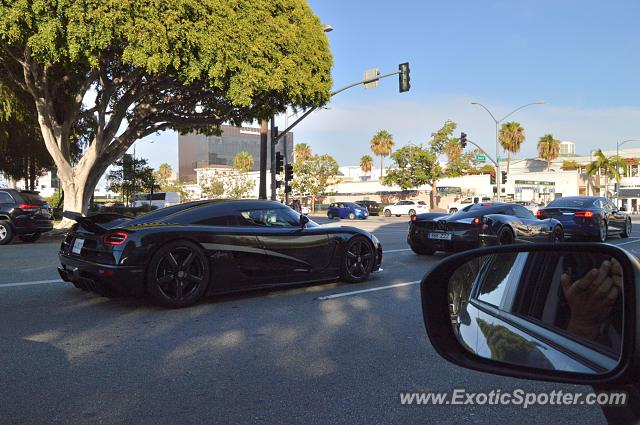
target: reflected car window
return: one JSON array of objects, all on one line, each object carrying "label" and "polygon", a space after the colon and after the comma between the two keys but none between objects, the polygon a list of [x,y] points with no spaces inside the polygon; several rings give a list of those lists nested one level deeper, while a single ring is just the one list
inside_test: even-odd
[{"label": "reflected car window", "polygon": [[516,262],[519,255],[526,256],[526,254],[511,253],[494,256],[484,271],[482,283],[476,296],[478,300],[502,309],[507,309],[505,296],[510,282],[514,281],[516,286],[519,282],[523,268],[521,262]]},{"label": "reflected car window", "polygon": [[271,227],[298,227],[300,222],[300,215],[291,209],[285,208],[280,208],[276,209],[264,209],[241,211],[240,214],[245,221],[247,225]]}]

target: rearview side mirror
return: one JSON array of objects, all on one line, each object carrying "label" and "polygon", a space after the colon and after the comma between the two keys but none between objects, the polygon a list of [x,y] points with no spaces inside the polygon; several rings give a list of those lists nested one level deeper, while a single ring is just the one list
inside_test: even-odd
[{"label": "rearview side mirror", "polygon": [[513,245],[472,250],[445,259],[422,279],[421,289],[423,317],[429,338],[436,351],[447,360],[464,367],[496,374],[522,378],[591,385],[634,382],[639,363],[636,357],[636,282],[640,277],[640,263],[626,251],[611,245],[591,243],[535,244]]},{"label": "rearview side mirror", "polygon": [[303,215],[302,215],[300,217],[300,228],[303,229],[304,229],[306,225],[309,221],[309,219],[307,216]]}]

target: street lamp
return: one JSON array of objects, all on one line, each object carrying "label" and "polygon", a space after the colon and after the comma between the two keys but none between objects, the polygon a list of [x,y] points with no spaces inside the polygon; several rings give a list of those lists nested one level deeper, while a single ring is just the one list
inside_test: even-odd
[{"label": "street lamp", "polygon": [[[636,139],[629,139],[619,142],[617,142],[616,149],[616,169],[619,173],[620,172],[619,167],[619,150],[620,146],[624,145],[625,143],[634,141],[636,142],[640,141],[640,140]],[[620,182],[618,182],[618,186],[616,192],[616,206],[620,207],[619,206]]]},{"label": "street lamp", "polygon": [[499,124],[505,120],[516,112],[524,108],[533,105],[545,104],[544,100],[539,100],[521,106],[515,109],[500,119],[497,119],[494,115],[486,106],[479,102],[475,101],[469,102],[473,105],[477,105],[481,107],[486,110],[493,120],[495,124],[495,132],[496,154],[496,170],[497,200],[500,201],[501,193],[501,169],[499,157]]}]

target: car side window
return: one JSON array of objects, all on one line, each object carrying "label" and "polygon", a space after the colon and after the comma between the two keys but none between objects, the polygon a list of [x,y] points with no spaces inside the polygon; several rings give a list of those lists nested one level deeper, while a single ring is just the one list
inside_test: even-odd
[{"label": "car side window", "polygon": [[299,227],[300,219],[299,215],[292,210],[283,208],[278,208],[276,209],[263,209],[243,211],[240,212],[241,217],[244,219],[245,225],[268,227]]},{"label": "car side window", "polygon": [[14,203],[14,201],[13,199],[8,193],[4,192],[0,192],[0,204],[5,203]]},{"label": "car side window", "polygon": [[524,268],[527,254],[512,253],[510,254],[503,254],[494,256],[490,263],[483,273],[482,280],[476,294],[478,300],[505,311],[510,311],[511,307],[508,295],[512,294],[512,299],[515,294],[508,290],[511,282],[515,282],[516,287],[520,279],[520,276]]},{"label": "car side window", "polygon": [[520,205],[517,205],[513,207],[516,216],[520,218],[529,219],[533,217],[532,213],[528,210]]}]

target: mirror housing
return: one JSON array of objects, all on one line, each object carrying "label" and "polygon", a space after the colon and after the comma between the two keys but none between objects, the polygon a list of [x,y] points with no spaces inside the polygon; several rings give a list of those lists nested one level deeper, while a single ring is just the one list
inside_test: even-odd
[{"label": "mirror housing", "polygon": [[309,223],[310,220],[309,219],[306,215],[300,215],[300,228],[303,229],[304,229],[307,223]]},{"label": "mirror housing", "polygon": [[[543,243],[511,245],[476,249],[451,256],[442,261],[421,280],[421,298],[423,317],[429,339],[436,351],[447,360],[462,367],[495,374],[519,378],[597,386],[601,385],[635,383],[640,375],[640,339],[636,337],[640,331],[636,317],[636,307],[639,303],[637,287],[640,280],[640,264],[636,258],[626,251],[613,245],[598,243]],[[449,286],[450,279],[457,270],[472,260],[489,255],[540,252],[552,252],[559,251],[578,254],[585,253],[596,253],[609,256],[619,261],[623,271],[624,280],[623,291],[623,341],[618,365],[604,374],[588,374],[580,372],[532,368],[521,364],[507,363],[477,355],[464,346],[452,325],[451,304]],[[459,320],[468,320],[467,316]]]}]

